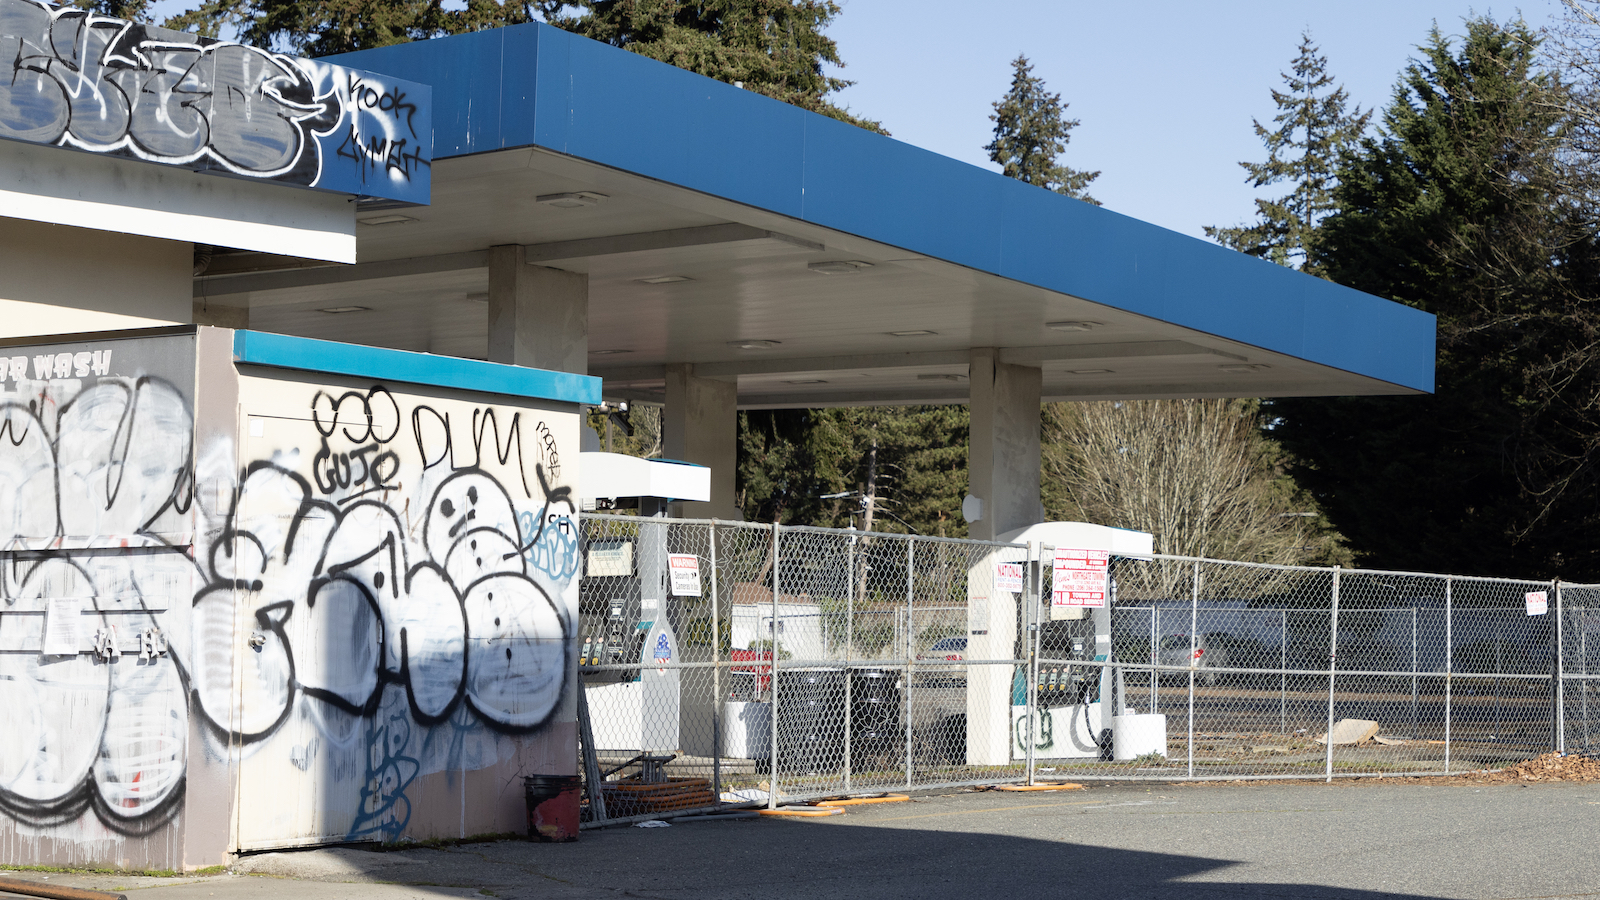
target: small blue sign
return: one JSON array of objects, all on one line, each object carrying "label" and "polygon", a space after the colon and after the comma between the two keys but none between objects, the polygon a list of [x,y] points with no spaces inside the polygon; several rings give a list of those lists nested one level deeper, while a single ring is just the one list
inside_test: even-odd
[{"label": "small blue sign", "polygon": [[670,662],[672,655],[669,641],[667,635],[663,633],[658,635],[654,650],[654,659],[658,662]]}]

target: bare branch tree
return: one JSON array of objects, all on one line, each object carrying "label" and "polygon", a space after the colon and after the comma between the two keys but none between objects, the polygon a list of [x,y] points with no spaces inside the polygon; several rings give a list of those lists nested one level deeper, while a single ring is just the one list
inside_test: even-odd
[{"label": "bare branch tree", "polygon": [[[1152,533],[1157,553],[1279,564],[1327,561],[1336,551],[1336,539],[1322,527],[1320,513],[1281,476],[1278,448],[1261,434],[1259,403],[1247,400],[1151,400],[1052,404],[1045,409],[1045,476],[1058,482],[1066,501],[1065,517]],[[1160,588],[1168,596],[1176,584]]]}]

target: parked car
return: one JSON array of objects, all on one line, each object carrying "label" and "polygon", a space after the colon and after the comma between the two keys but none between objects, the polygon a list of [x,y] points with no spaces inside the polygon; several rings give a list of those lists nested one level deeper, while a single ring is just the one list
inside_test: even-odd
[{"label": "parked car", "polygon": [[934,642],[926,652],[917,654],[916,660],[948,661],[957,662],[962,660],[967,648],[968,639],[964,637],[945,637]]},{"label": "parked car", "polygon": [[[1215,685],[1219,679],[1219,674],[1215,669],[1228,667],[1231,663],[1230,636],[1224,633],[1209,633],[1192,640],[1188,633],[1165,635],[1158,644],[1157,661],[1159,665],[1188,667],[1192,664],[1196,668],[1201,679],[1208,685]],[[1186,677],[1184,673],[1162,672],[1164,681],[1175,681]]]},{"label": "parked car", "polygon": [[[966,637],[946,637],[936,641],[925,651],[917,654],[916,659],[920,661],[957,663],[963,661],[968,641]],[[966,673],[964,667],[950,666],[931,666],[927,669],[922,671],[918,679],[919,684],[932,687],[951,687],[964,686],[966,682]]]}]

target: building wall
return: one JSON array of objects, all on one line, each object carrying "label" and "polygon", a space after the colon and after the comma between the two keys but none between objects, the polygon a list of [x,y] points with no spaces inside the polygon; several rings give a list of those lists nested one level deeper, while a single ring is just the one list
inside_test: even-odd
[{"label": "building wall", "polygon": [[188,243],[0,217],[0,338],[59,334],[187,323],[192,319],[192,245]]},{"label": "building wall", "polygon": [[[525,829],[520,775],[576,773],[574,694],[577,541],[572,500],[579,421],[570,405],[261,368],[234,369],[230,330],[202,328],[195,334],[0,350],[0,590],[0,864],[89,863],[165,868],[216,864],[234,850],[352,840],[447,837]],[[75,620],[75,654],[44,655],[47,632]]]}]

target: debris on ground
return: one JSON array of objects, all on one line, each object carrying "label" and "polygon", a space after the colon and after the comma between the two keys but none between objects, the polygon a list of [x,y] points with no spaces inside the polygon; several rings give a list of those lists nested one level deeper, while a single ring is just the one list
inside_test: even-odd
[{"label": "debris on ground", "polygon": [[1359,744],[1375,737],[1381,726],[1376,721],[1346,718],[1336,722],[1328,735],[1319,736],[1313,740],[1319,743],[1331,742],[1335,746],[1342,745]]},{"label": "debris on ground", "polygon": [[1478,783],[1493,784],[1551,782],[1600,782],[1600,760],[1574,754],[1563,754],[1551,752],[1499,770],[1481,770],[1450,777]]}]

